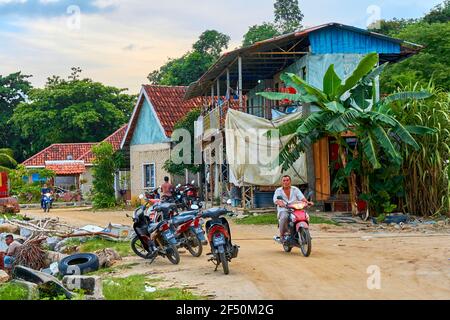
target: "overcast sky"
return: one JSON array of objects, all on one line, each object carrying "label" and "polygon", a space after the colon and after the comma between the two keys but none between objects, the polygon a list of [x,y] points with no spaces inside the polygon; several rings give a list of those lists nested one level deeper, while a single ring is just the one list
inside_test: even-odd
[{"label": "overcast sky", "polygon": [[[192,44],[205,29],[215,29],[231,36],[231,50],[240,45],[243,35],[250,25],[273,20],[273,0],[68,0],[0,0],[0,76],[19,71],[33,75],[32,84],[39,87],[44,85],[46,78],[52,75],[67,77],[72,66],[80,66],[83,70],[83,75],[106,84],[130,89],[130,93],[138,93],[140,85],[147,82],[146,77],[149,72],[160,67],[170,57],[178,57],[190,49]],[[379,17],[385,19],[396,18],[417,18],[444,0],[300,0],[300,6],[305,16],[303,24],[307,27],[329,22],[337,22],[365,28],[367,24]]]}]

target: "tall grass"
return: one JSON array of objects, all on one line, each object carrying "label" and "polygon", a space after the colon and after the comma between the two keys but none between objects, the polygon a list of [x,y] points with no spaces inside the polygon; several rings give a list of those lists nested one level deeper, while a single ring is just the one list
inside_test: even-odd
[{"label": "tall grass", "polygon": [[[408,125],[419,125],[437,129],[437,133],[432,135],[414,136],[421,148],[418,152],[407,147],[403,149],[404,162],[402,170],[405,177],[405,210],[412,214],[427,216],[431,216],[450,213],[450,199],[449,194],[450,188],[449,177],[450,167],[449,163],[450,157],[450,94],[436,89],[431,83],[427,89],[434,94],[432,98],[422,101],[411,101],[395,110],[401,123]],[[415,84],[401,90],[416,90],[421,89]]]}]

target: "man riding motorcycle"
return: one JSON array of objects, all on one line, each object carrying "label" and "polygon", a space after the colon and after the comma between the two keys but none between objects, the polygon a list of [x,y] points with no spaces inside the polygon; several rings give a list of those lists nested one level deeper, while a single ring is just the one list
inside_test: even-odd
[{"label": "man riding motorcycle", "polygon": [[[46,184],[44,184],[42,189],[41,190],[41,207],[43,210],[44,206],[44,198],[46,194],[51,194],[49,195],[53,196],[53,190]],[[51,201],[50,203],[52,206],[53,202],[53,198],[51,198]]]},{"label": "man riding motorcycle", "polygon": [[[277,205],[280,237],[275,236],[274,239],[282,242],[283,244],[286,240],[285,235],[288,229],[289,215],[287,208],[287,205],[297,202],[302,201],[306,203],[310,206],[314,206],[314,202],[309,202],[300,190],[296,187],[292,187],[292,180],[290,176],[287,175],[282,177],[282,187],[278,188],[275,192],[273,199],[274,204]],[[278,197],[282,197],[284,200],[278,200]]]}]

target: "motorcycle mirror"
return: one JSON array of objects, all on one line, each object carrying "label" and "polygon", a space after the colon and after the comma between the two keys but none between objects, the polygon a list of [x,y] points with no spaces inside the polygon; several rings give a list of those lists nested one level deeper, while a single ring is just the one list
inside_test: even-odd
[{"label": "motorcycle mirror", "polygon": [[194,210],[198,210],[201,208],[199,206],[194,204],[194,205],[191,206],[191,209]]}]

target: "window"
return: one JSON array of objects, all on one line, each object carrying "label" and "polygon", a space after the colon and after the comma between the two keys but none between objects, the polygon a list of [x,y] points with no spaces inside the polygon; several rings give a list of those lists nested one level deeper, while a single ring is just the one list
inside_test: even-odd
[{"label": "window", "polygon": [[143,179],[144,179],[143,183],[144,189],[151,189],[156,187],[156,181],[155,168],[155,164],[144,164],[143,167]]}]

